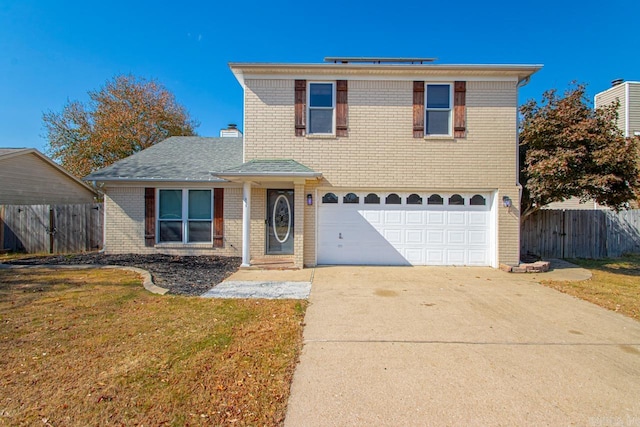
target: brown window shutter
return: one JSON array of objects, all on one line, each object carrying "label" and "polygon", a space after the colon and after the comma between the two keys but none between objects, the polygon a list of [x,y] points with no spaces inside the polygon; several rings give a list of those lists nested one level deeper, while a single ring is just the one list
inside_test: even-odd
[{"label": "brown window shutter", "polygon": [[413,138],[420,138],[424,137],[424,130],[425,114],[424,107],[425,95],[424,93],[425,89],[423,81],[413,81]]},{"label": "brown window shutter", "polygon": [[224,188],[215,188],[214,191],[214,247],[223,247],[224,231],[224,225],[223,221],[224,211]]},{"label": "brown window shutter", "polygon": [[337,88],[336,111],[336,136],[348,136],[348,85],[347,80],[337,80],[336,84]]},{"label": "brown window shutter", "polygon": [[466,138],[466,81],[456,81],[454,89],[454,138]]},{"label": "brown window shutter", "polygon": [[306,80],[295,80],[295,136],[304,136],[306,133]]},{"label": "brown window shutter", "polygon": [[145,188],[145,247],[154,247],[156,238],[155,227],[156,222],[155,215],[155,188]]}]

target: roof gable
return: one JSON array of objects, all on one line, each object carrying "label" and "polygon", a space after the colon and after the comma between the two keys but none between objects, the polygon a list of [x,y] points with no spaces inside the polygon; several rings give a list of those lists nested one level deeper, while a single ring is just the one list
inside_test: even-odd
[{"label": "roof gable", "polygon": [[32,148],[0,148],[0,161],[5,161],[18,156],[30,155],[34,156],[47,165],[55,170],[66,178],[74,182],[74,184],[78,185],[89,191],[95,195],[97,193],[95,189],[85,183],[48,157],[37,150]]}]

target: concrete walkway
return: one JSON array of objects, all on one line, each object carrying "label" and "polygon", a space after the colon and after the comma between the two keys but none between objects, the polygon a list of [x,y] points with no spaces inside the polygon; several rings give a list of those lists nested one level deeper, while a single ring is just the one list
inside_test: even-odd
[{"label": "concrete walkway", "polygon": [[313,279],[314,269],[307,269],[303,270],[240,270],[201,296],[207,298],[254,298],[277,299],[308,299],[311,289],[311,283]]},{"label": "concrete walkway", "polygon": [[506,273],[488,268],[420,267],[324,267],[315,269],[309,308],[305,317],[304,346],[294,377],[285,426],[414,425],[640,425],[640,323],[621,315],[539,285],[535,280],[581,276],[580,269],[535,275]]}]

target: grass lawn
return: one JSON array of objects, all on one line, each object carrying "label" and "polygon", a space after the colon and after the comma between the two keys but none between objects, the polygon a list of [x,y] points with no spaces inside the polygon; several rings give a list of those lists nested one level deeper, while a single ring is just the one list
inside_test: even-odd
[{"label": "grass lawn", "polygon": [[[33,254],[28,254],[16,252],[3,252],[5,253],[0,252],[0,263],[7,261],[24,258],[27,257],[35,255]],[[44,255],[49,255],[47,254],[41,254]]]},{"label": "grass lawn", "polygon": [[640,321],[640,254],[633,254],[616,259],[594,260],[575,259],[570,261],[590,270],[593,275],[591,279],[579,282],[567,282],[545,281],[544,284],[560,291],[583,299],[608,309],[619,312]]},{"label": "grass lawn", "polygon": [[0,425],[218,425],[223,424],[254,425],[280,425],[284,417],[291,379],[301,346],[302,324],[306,303],[288,300],[215,300],[191,297],[153,295],[144,290],[137,275],[119,270],[56,270],[55,269],[0,270]]}]

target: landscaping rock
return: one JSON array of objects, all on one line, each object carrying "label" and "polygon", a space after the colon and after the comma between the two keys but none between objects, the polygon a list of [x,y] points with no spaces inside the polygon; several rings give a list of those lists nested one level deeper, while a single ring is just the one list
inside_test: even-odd
[{"label": "landscaping rock", "polygon": [[206,256],[180,256],[157,254],[146,255],[134,254],[124,254],[110,255],[102,253],[88,253],[86,254],[42,256],[37,256],[5,262],[8,264],[21,265],[81,265],[85,264],[131,266],[141,268],[150,272],[156,285],[168,289],[170,294],[191,295],[201,295],[238,270],[242,260],[238,257]]}]

